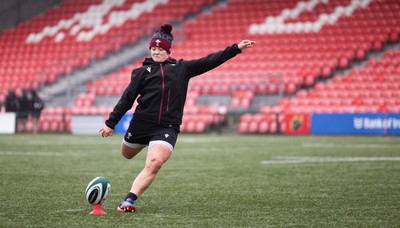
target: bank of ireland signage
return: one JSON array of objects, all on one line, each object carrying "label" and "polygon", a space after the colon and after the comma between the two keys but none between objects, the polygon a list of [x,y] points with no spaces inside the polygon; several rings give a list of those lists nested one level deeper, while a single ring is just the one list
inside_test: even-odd
[{"label": "bank of ireland signage", "polygon": [[311,121],[311,134],[353,134],[357,135],[361,134],[366,135],[400,135],[400,114],[396,113],[358,113],[356,114],[312,114]]}]

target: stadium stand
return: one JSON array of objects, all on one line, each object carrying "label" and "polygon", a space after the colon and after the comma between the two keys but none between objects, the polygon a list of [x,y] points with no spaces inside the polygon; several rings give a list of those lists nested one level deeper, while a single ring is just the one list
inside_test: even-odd
[{"label": "stadium stand", "polygon": [[[329,83],[323,82],[319,82],[312,88],[308,90],[303,89],[297,92],[296,96],[291,98],[282,98],[276,106],[264,106],[260,108],[260,113],[266,115],[270,115],[274,113],[279,113],[281,117],[279,123],[281,130],[285,129],[283,121],[284,115],[288,113],[358,113],[365,112],[369,113],[384,112],[400,112],[400,79],[399,75],[400,57],[400,51],[387,50],[381,59],[370,59],[364,69],[356,68],[352,68],[350,72],[346,75],[335,74]],[[251,130],[242,126],[239,130],[242,132],[251,132]],[[240,122],[247,122],[248,117],[242,116]]]},{"label": "stadium stand", "polygon": [[[49,84],[57,83],[57,79],[76,69],[89,65],[93,59],[100,59],[111,53],[119,51],[127,44],[134,44],[141,36],[150,34],[161,22],[182,22],[183,39],[174,43],[172,55],[178,58],[191,59],[203,56],[245,38],[258,41],[257,47],[251,50],[251,54],[239,56],[218,68],[192,80],[190,85],[181,132],[203,132],[227,122],[228,112],[243,113],[237,124],[237,131],[243,133],[275,133],[284,131],[282,121],[286,113],[323,112],[398,112],[400,108],[399,54],[398,50],[388,50],[381,59],[367,59],[369,53],[382,53],[386,44],[399,42],[400,26],[400,2],[396,0],[317,0],[303,1],[297,0],[273,1],[255,0],[250,3],[246,0],[215,1],[209,0],[106,1],[96,0],[87,1],[69,0],[26,23],[22,23],[12,30],[3,31],[0,36],[0,64],[1,88],[0,103],[4,100],[6,89],[21,86],[28,88],[40,88]],[[76,97],[73,107],[47,107],[41,120],[42,131],[70,131],[70,114],[108,114],[114,104],[100,105],[96,102],[100,97],[119,96],[129,81],[131,69],[140,65],[140,61],[121,68],[98,79],[86,83],[86,90]],[[198,101],[204,96],[230,96],[230,101],[220,107],[216,105],[199,105]],[[275,95],[283,97],[275,104],[264,102],[254,111],[255,100]],[[365,68],[354,67],[353,63],[368,61]],[[203,5],[213,5],[213,10],[204,12],[200,10]],[[201,12],[190,20],[184,20],[184,16]],[[151,15],[157,11],[156,19]],[[339,69],[344,73],[335,74]]]},{"label": "stadium stand", "polygon": [[[118,51],[124,44],[136,42],[138,38],[151,33],[162,22],[182,19],[186,15],[198,11],[202,5],[213,3],[209,0],[197,1],[193,0],[187,1],[177,0],[171,1],[163,0],[149,1],[129,0],[125,1],[93,0],[89,1],[75,0],[64,1],[59,7],[52,8],[42,15],[35,17],[27,23],[21,23],[15,28],[3,31],[0,37],[0,46],[2,50],[0,57],[0,73],[1,79],[0,88],[1,92],[0,99],[3,104],[8,88],[14,89],[21,87],[28,89],[37,89],[57,82],[58,77],[66,75],[75,69],[84,67],[90,63],[92,59],[101,59],[108,53]],[[78,107],[82,106],[81,101],[85,107],[94,103],[90,96],[82,99],[78,97],[76,103]],[[90,112],[95,113],[98,108],[92,108]],[[42,122],[47,123],[45,114]],[[157,12],[156,16],[152,15],[153,11]],[[50,128],[43,127],[44,132]],[[87,95],[82,94],[81,98]]]},{"label": "stadium stand", "polygon": [[[24,87],[31,88],[37,88],[42,84],[54,83],[59,75],[63,75],[78,67],[88,65],[92,58],[102,58],[109,52],[118,50],[126,43],[133,43],[142,35],[149,34],[157,25],[150,21],[167,21],[180,18],[199,7],[206,1],[184,1],[173,1],[167,6],[165,0],[151,1],[107,1],[93,0],[89,1],[71,0],[66,1],[56,8],[52,8],[43,15],[35,17],[32,21],[20,24],[14,29],[4,31],[1,35],[0,42],[2,51],[1,55],[1,70],[0,75],[5,79],[1,87],[18,87],[20,80],[25,83]],[[159,15],[166,15],[156,19],[152,18],[150,12],[155,9]]]},{"label": "stadium stand", "polygon": [[400,79],[398,76],[398,66],[400,66],[400,52],[390,50],[385,53],[384,58],[377,60],[373,59],[369,61],[364,69],[354,68],[345,76],[339,75],[335,75],[330,83],[325,83],[319,82],[313,89],[308,91],[302,90],[297,93],[296,97],[289,100],[281,100],[279,106],[281,104],[284,112],[375,112],[383,111],[394,112],[400,112]]}]

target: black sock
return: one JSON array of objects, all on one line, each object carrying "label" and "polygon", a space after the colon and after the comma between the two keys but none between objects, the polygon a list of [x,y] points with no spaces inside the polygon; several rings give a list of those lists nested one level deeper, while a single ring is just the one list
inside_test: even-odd
[{"label": "black sock", "polygon": [[136,201],[138,197],[134,194],[134,193],[130,192],[126,195],[125,200],[129,198],[130,199],[134,201]]}]

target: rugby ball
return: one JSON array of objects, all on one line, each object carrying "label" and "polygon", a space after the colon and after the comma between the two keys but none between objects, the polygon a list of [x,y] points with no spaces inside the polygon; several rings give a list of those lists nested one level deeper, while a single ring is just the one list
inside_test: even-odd
[{"label": "rugby ball", "polygon": [[90,204],[95,205],[95,204],[99,204],[103,201],[106,200],[110,192],[111,188],[111,186],[107,178],[103,177],[104,176],[100,176],[95,178],[88,184],[88,185],[85,192],[86,201]]}]

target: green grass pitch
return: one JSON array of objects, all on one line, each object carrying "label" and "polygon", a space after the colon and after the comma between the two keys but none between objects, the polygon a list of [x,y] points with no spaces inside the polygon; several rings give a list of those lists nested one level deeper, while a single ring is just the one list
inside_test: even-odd
[{"label": "green grass pitch", "polygon": [[[181,134],[172,156],[161,170],[155,181],[136,203],[137,212],[130,214],[119,214],[114,210],[130,188],[132,180],[143,167],[146,151],[131,160],[123,159],[120,153],[121,134],[106,139],[96,135],[83,136],[61,135],[20,135],[0,135],[0,174],[1,178],[0,227],[400,227],[400,137],[293,136],[245,135],[199,135]],[[92,208],[85,200],[84,193],[87,185],[95,176],[107,176],[112,187],[109,197],[102,206],[107,215],[90,215]]]}]

